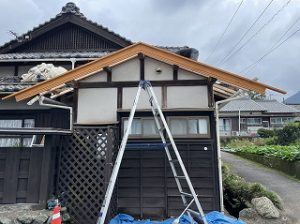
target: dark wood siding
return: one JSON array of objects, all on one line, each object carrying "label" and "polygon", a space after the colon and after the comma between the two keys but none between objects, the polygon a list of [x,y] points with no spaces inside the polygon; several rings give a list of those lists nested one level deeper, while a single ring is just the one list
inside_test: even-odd
[{"label": "dark wood siding", "polygon": [[[180,214],[184,208],[172,173],[164,151],[165,150],[150,150],[144,149],[142,150],[130,150],[126,151],[118,179],[118,211],[131,214],[138,218],[149,218],[160,219]],[[213,145],[211,141],[199,141],[191,140],[188,142],[183,142],[177,141],[177,145],[196,191],[199,195],[200,202],[206,212],[219,209],[218,186],[216,169],[214,159],[215,159]],[[186,182],[182,181],[185,190],[187,187]],[[203,149],[207,146],[207,150]]]},{"label": "dark wood siding", "polygon": [[41,177],[42,159],[44,148],[0,148],[0,203],[39,203],[39,191],[38,186],[39,186]]},{"label": "dark wood siding", "polygon": [[22,45],[14,50],[14,52],[32,52],[55,51],[69,51],[80,50],[84,51],[91,50],[116,50],[121,48],[120,46],[96,34],[91,32],[71,23],[67,23],[44,34],[38,37],[34,40]]}]

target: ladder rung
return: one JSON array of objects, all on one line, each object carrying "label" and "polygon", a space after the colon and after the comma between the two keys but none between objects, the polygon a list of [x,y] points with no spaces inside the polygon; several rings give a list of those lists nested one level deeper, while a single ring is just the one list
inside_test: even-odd
[{"label": "ladder rung", "polygon": [[167,146],[171,144],[168,143],[164,144],[165,143],[144,143],[146,144],[140,143],[131,143],[133,144],[128,144],[126,145],[126,149],[162,149]]},{"label": "ladder rung", "polygon": [[201,214],[200,213],[195,211],[191,209],[187,209],[187,211],[197,216],[201,216]]},{"label": "ladder rung", "polygon": [[189,193],[184,192],[180,192],[180,194],[185,195],[183,196],[193,197],[193,195]]},{"label": "ladder rung", "polygon": [[175,163],[179,162],[178,159],[172,159],[168,161],[171,163]]},{"label": "ladder rung", "polygon": [[161,131],[165,130],[165,127],[163,126],[158,130]]},{"label": "ladder rung", "polygon": [[185,176],[174,176],[174,178],[181,179],[186,179]]}]

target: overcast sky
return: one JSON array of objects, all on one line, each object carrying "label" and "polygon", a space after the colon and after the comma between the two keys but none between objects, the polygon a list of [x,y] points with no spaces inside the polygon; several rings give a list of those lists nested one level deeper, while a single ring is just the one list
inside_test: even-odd
[{"label": "overcast sky", "polygon": [[[155,45],[172,46],[190,46],[199,50],[199,61],[204,62],[247,77],[251,79],[257,77],[259,81],[285,90],[289,92],[287,96],[279,95],[272,92],[272,96],[281,99],[295,93],[300,90],[300,31],[296,32],[300,27],[300,0],[244,0],[222,39],[219,39],[242,0],[73,0],[87,18],[100,24],[133,41],[141,41]],[[0,18],[0,41],[1,45],[14,38],[8,31],[12,30],[18,34],[24,33],[56,16],[64,5],[70,1],[64,0],[0,0],[1,13]],[[273,46],[274,51],[266,56],[248,70],[244,70],[270,51]],[[278,47],[274,44],[284,42]]]}]

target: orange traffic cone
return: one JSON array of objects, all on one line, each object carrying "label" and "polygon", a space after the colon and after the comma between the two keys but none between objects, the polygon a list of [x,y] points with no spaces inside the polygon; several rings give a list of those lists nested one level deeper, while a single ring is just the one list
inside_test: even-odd
[{"label": "orange traffic cone", "polygon": [[60,206],[56,205],[53,210],[52,221],[51,219],[51,224],[61,224],[62,222],[60,214],[60,210],[61,210]]}]

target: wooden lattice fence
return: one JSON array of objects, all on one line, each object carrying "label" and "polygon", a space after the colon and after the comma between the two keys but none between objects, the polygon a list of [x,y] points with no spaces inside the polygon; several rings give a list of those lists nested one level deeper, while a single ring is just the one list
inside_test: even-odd
[{"label": "wooden lattice fence", "polygon": [[[60,154],[57,188],[58,193],[64,192],[63,198],[71,216],[74,222],[80,224],[93,224],[96,222],[109,179],[111,173],[114,155],[117,147],[117,128],[112,126],[101,127],[89,126],[75,126],[73,135],[65,138]],[[111,204],[111,215],[113,215],[116,207],[116,198],[115,196]]]}]

